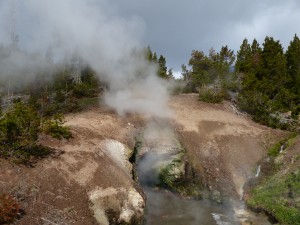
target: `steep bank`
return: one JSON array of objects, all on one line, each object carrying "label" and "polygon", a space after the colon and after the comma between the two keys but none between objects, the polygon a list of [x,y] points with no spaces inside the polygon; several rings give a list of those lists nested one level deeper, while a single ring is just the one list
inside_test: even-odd
[{"label": "steep bank", "polygon": [[210,104],[198,101],[198,95],[194,94],[186,94],[184,95],[173,96],[170,105],[174,112],[173,118],[177,126],[177,131],[182,143],[186,150],[189,159],[198,174],[201,174],[201,178],[203,183],[212,190],[217,190],[226,195],[235,195],[238,197],[242,195],[242,188],[247,179],[254,175],[258,161],[267,155],[267,149],[281,137],[286,136],[285,132],[279,130],[275,130],[255,123],[248,117],[238,112],[230,102],[224,102],[220,104]]},{"label": "steep bank", "polygon": [[[247,203],[251,208],[257,211],[263,211],[269,214],[281,224],[294,225],[300,225],[300,136],[296,137],[293,137],[283,144],[275,146],[270,150],[271,156],[262,161],[261,170],[261,175],[258,179],[254,180],[247,185],[246,191],[244,196]],[[276,155],[274,154],[275,150],[278,151]]]}]

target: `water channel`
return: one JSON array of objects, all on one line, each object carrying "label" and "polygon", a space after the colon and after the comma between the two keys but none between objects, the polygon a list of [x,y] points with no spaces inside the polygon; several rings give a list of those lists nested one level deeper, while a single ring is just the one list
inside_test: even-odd
[{"label": "water channel", "polygon": [[[173,160],[178,160],[180,155],[183,153],[182,148],[173,131],[162,122],[154,122],[145,130],[138,146],[136,161],[135,173],[137,180],[143,189],[147,197],[146,204],[146,212],[144,225],[240,225],[238,224],[247,225],[252,224],[267,225],[271,224],[266,216],[262,214],[257,214],[247,210],[242,200],[232,200],[229,195],[227,200],[223,198],[222,205],[210,200],[196,200],[192,198],[183,196],[172,190],[166,189],[158,185],[160,183],[159,174],[160,168]],[[255,174],[258,176],[260,171]]]}]

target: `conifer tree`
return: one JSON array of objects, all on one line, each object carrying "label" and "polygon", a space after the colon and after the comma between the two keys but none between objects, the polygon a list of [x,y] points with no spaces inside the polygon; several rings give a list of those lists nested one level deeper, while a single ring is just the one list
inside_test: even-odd
[{"label": "conifer tree", "polygon": [[212,78],[210,72],[210,71],[212,67],[212,63],[211,59],[206,56],[203,52],[204,51],[193,50],[189,62],[189,66],[191,66],[191,70],[190,74],[191,82],[193,83],[191,86],[192,91],[196,91],[196,87],[199,87],[212,82]]},{"label": "conifer tree", "polygon": [[182,64],[181,68],[182,70],[181,74],[182,74],[184,82],[185,81],[190,81],[190,73],[186,66],[187,65]]},{"label": "conifer tree", "polygon": [[168,78],[167,73],[167,71],[166,60],[164,56],[160,55],[159,59],[158,60],[159,67],[158,74],[161,78]]},{"label": "conifer tree", "polygon": [[144,50],[146,59],[150,62],[152,61],[153,55],[152,51],[150,47],[151,46],[147,46]]},{"label": "conifer tree", "polygon": [[155,51],[153,54],[152,61],[156,62],[157,64],[158,60],[157,55]]},{"label": "conifer tree", "polygon": [[282,47],[279,41],[275,41],[272,37],[267,36],[263,45],[263,50],[261,54],[260,71],[259,69],[258,78],[261,82],[261,86],[260,89],[272,100],[275,96],[275,95],[279,93],[286,83],[287,79],[287,75],[286,60]]},{"label": "conifer tree", "polygon": [[[242,93],[240,94],[249,95],[253,95],[248,92],[256,91],[260,91],[256,89],[259,83],[258,77],[260,61],[261,61],[261,54],[262,50],[259,45],[259,44],[256,39],[254,39],[251,45],[249,44],[247,39],[244,39],[244,40],[238,52],[236,64],[236,71],[240,73],[242,73],[241,76],[242,80],[241,81],[241,89]],[[247,93],[244,92],[247,91]]]},{"label": "conifer tree", "polygon": [[227,45],[226,46],[222,46],[222,47],[219,54],[219,58],[220,64],[221,62],[224,66],[229,68],[233,63],[235,59],[234,51],[229,49]]},{"label": "conifer tree", "polygon": [[258,41],[255,39],[254,39],[251,46],[251,59],[252,57],[251,64],[251,71],[255,73],[259,70],[259,65],[260,65],[262,49],[261,48],[259,45]]},{"label": "conifer tree", "polygon": [[241,44],[240,49],[237,53],[237,60],[235,66],[235,68],[237,72],[246,73],[250,71],[251,69],[252,64],[251,61],[251,57],[252,53],[251,52],[251,48],[250,44],[249,44],[247,39],[244,39],[242,45]]},{"label": "conifer tree", "polygon": [[287,86],[288,89],[291,89],[296,96],[299,102],[300,98],[300,40],[296,34],[295,35],[293,39],[290,43],[286,52],[287,68],[289,77],[289,81],[290,81]]}]

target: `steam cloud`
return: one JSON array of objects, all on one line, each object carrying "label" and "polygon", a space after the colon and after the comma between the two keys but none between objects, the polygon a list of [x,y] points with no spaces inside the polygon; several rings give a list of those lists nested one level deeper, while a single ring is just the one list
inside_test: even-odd
[{"label": "steam cloud", "polygon": [[[157,68],[146,61],[140,51],[143,47],[140,41],[145,29],[143,22],[138,17],[125,18],[119,17],[116,9],[107,0],[89,0],[85,1],[77,0],[28,0],[24,1],[16,0],[16,34],[20,35],[19,47],[30,52],[30,58],[21,55],[12,54],[4,59],[0,55],[0,77],[5,80],[23,80],[23,82],[34,79],[32,74],[47,67],[40,56],[45,55],[47,51],[51,52],[52,59],[58,62],[68,55],[76,53],[97,72],[101,79],[109,84],[109,88],[104,98],[106,103],[121,114],[128,112],[137,112],[154,116],[166,117],[170,114],[167,105],[168,95],[165,83],[155,75]],[[0,43],[9,43],[9,31],[10,1],[0,1]]]}]

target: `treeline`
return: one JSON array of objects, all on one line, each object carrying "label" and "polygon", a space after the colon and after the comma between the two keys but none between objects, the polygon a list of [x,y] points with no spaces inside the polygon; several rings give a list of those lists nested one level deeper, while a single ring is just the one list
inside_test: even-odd
[{"label": "treeline", "polygon": [[189,62],[190,70],[183,64],[182,69],[183,78],[187,83],[184,92],[199,92],[200,99],[209,102],[219,102],[226,98],[235,101],[241,109],[252,115],[253,119],[259,122],[275,128],[292,129],[296,127],[299,118],[300,108],[300,40],[296,34],[285,52],[279,41],[267,36],[262,46],[254,39],[251,43],[245,38],[236,55],[227,46],[223,46],[218,53],[212,48],[207,56],[201,51],[193,51]]},{"label": "treeline", "polygon": [[242,79],[239,97],[239,104],[242,109],[250,113],[254,119],[260,122],[264,122],[275,127],[286,128],[294,122],[294,119],[298,119],[300,110],[300,41],[296,34],[285,52],[280,42],[275,40],[271,37],[266,37],[262,49],[255,39],[250,47],[246,38],[243,42],[237,55],[236,70],[240,75]]},{"label": "treeline", "polygon": [[[63,113],[77,111],[85,108],[87,103],[93,103],[93,101],[85,99],[95,98],[95,104],[98,103],[96,99],[104,89],[109,88],[109,84],[100,80],[101,74],[98,74],[78,53],[66,54],[64,58],[55,59],[50,48],[44,54],[38,53],[29,53],[18,48],[18,44],[15,43],[7,46],[0,45],[0,95],[2,102],[1,107],[11,104],[16,98],[27,99],[30,104],[35,107],[42,116],[50,116],[59,113]],[[161,78],[166,79],[173,78],[172,69],[167,69],[165,56],[161,55],[157,58],[157,53],[152,51],[149,46],[139,50],[132,50],[133,57],[142,56],[145,60],[154,65],[157,69],[156,75]],[[144,71],[136,71],[139,73]]]},{"label": "treeline", "polygon": [[167,79],[172,79],[174,78],[172,68],[168,69],[166,65],[166,58],[162,55],[159,56],[159,59],[156,52],[152,52],[152,51],[149,45],[148,47],[144,49],[144,53],[146,58],[148,61],[149,62],[157,66],[157,74],[160,78]]}]

